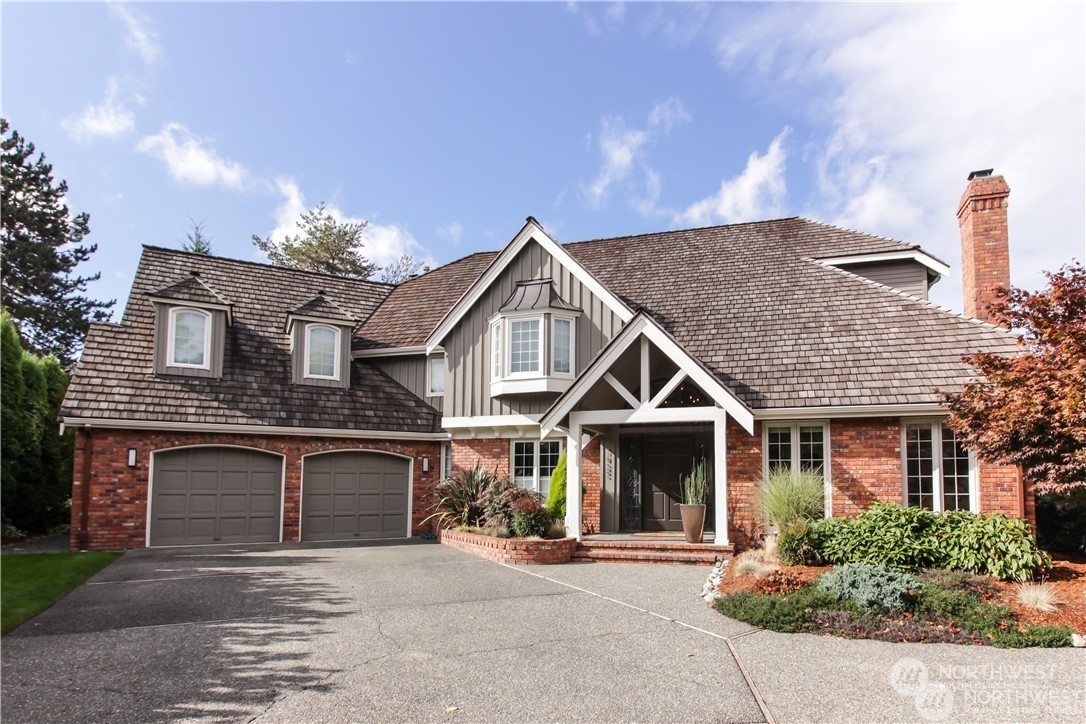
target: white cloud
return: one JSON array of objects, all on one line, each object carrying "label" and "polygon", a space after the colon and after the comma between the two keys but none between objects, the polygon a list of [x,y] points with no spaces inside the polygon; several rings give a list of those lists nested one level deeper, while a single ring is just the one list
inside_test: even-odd
[{"label": "white cloud", "polygon": [[220,186],[234,190],[242,190],[248,173],[242,165],[222,158],[213,150],[206,147],[206,141],[195,136],[183,125],[176,123],[167,123],[160,133],[143,138],[137,145],[136,150],[158,157],[165,162],[171,176],[180,183],[202,186]]},{"label": "white cloud", "polygon": [[118,81],[114,78],[110,78],[107,83],[106,98],[99,104],[92,104],[85,107],[79,115],[64,120],[61,124],[72,139],[82,143],[100,137],[113,138],[131,131],[135,128],[134,115],[117,99],[118,91]]},{"label": "white cloud", "polygon": [[441,237],[445,239],[454,246],[458,246],[461,240],[462,232],[462,224],[458,221],[454,221],[437,229],[437,234]]},{"label": "white cloud", "polygon": [[[1029,288],[1043,287],[1042,269],[1051,269],[1082,254],[1086,229],[1086,133],[1086,51],[1082,31],[1086,16],[1083,4],[991,4],[979,12],[974,4],[763,5],[728,25],[717,47],[722,67],[757,84],[761,95],[790,96],[790,105],[804,110],[815,127],[810,148],[818,185],[804,212],[843,225],[918,243],[959,269],[960,243],[955,213],[969,170],[994,167],[1012,187],[1009,211],[1012,283]],[[933,289],[933,300],[960,309],[960,274],[956,271]]]},{"label": "white cloud", "polygon": [[787,192],[784,174],[787,155],[783,144],[791,129],[786,127],[773,140],[764,154],[752,152],[743,171],[736,177],[722,181],[718,192],[691,205],[675,217],[675,222],[699,226],[717,223],[736,223],[769,218],[782,215]]},{"label": "white cloud", "polygon": [[139,55],[145,64],[151,65],[161,56],[161,50],[158,39],[158,35],[147,18],[133,10],[127,4],[116,2],[109,5],[111,11],[125,26],[127,32],[126,43],[130,50]]},{"label": "white cloud", "polygon": [[[397,261],[402,255],[409,255],[432,267],[437,266],[432,256],[413,236],[405,227],[399,224],[385,224],[369,222],[363,232],[364,256],[379,266],[385,266]],[[276,188],[283,198],[275,213],[276,225],[269,236],[275,241],[282,241],[286,236],[299,234],[298,222],[303,214],[311,209],[297,183],[291,178],[282,177],[276,180]],[[362,223],[365,219],[347,215],[335,204],[325,203],[325,211],[339,223]]]},{"label": "white cloud", "polygon": [[609,3],[603,12],[598,15],[589,7],[598,7],[599,3],[587,3],[567,1],[566,7],[569,12],[578,17],[584,22],[586,30],[593,36],[599,36],[606,30],[611,30],[622,24],[626,16],[626,5],[622,2],[615,2]]},{"label": "white cloud", "polygon": [[[647,163],[647,149],[649,145],[670,132],[674,126],[692,120],[679,98],[673,97],[655,105],[649,114],[646,129],[629,128],[622,116],[610,116],[602,119],[598,145],[602,158],[601,167],[596,177],[583,192],[584,198],[592,208],[599,209],[610,188],[618,185],[631,185],[631,203],[639,212],[648,215],[654,212],[662,185],[660,174]],[[631,178],[637,170],[641,174],[636,181]]]}]

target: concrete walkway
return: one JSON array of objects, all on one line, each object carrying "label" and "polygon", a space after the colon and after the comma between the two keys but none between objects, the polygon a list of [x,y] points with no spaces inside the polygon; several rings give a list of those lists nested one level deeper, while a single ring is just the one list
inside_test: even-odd
[{"label": "concrete walkway", "polygon": [[1006,652],[972,647],[882,644],[759,632],[715,613],[697,598],[708,568],[593,564],[519,568],[503,566],[436,545],[176,549],[132,552],[2,642],[2,693],[4,722],[76,720],[116,722],[178,720],[285,722],[310,721],[875,721],[1081,721],[1085,713],[1086,655],[1076,650]]}]

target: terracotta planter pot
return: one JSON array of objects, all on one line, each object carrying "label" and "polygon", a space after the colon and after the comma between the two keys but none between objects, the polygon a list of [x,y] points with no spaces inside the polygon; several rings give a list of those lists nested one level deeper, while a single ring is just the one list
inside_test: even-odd
[{"label": "terracotta planter pot", "polygon": [[679,504],[680,511],[685,539],[689,543],[701,543],[703,535],[706,509],[706,505],[702,504]]}]

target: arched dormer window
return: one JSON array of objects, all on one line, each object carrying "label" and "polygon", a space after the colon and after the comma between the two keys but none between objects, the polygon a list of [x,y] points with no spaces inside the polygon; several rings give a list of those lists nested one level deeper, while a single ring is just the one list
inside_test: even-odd
[{"label": "arched dormer window", "polygon": [[309,378],[332,380],[340,380],[339,360],[340,340],[340,330],[335,327],[319,324],[308,324],[305,330],[305,376]]},{"label": "arched dormer window", "polygon": [[170,366],[200,369],[210,369],[210,347],[211,315],[206,311],[185,307],[177,307],[170,310],[169,315],[167,360]]}]

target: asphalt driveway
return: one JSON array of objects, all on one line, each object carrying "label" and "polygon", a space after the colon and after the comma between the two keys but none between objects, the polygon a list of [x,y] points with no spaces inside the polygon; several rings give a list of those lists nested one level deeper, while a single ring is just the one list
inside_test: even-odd
[{"label": "asphalt driveway", "polygon": [[590,564],[513,569],[433,544],[388,546],[176,549],[132,552],[2,642],[2,701],[4,722],[197,720],[202,721],[583,721],[1014,720],[1081,721],[1086,715],[1086,654],[1077,650],[1007,652],[973,647],[886,644],[759,632],[715,613],[697,598],[708,568]]}]

